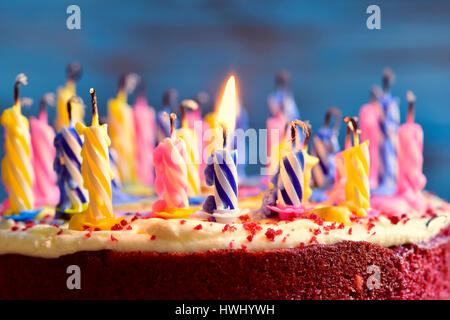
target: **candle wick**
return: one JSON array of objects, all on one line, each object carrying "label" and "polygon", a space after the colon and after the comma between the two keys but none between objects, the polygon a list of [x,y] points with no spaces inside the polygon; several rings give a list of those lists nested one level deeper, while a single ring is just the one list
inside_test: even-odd
[{"label": "candle wick", "polygon": [[76,97],[71,97],[67,102],[67,109],[69,121],[70,123],[72,120],[72,102],[75,98]]},{"label": "candle wick", "polygon": [[305,137],[303,145],[303,149],[306,149],[310,138],[311,136],[311,129],[310,125],[302,121],[298,120],[293,120],[291,123],[291,133],[292,145],[295,146],[296,138],[296,127],[297,125],[301,127],[302,129],[303,134],[305,134]]},{"label": "candle wick", "polygon": [[407,91],[406,97],[407,97],[408,104],[407,121],[407,122],[412,123],[414,122],[415,112],[415,100],[416,98],[413,92],[411,91]]},{"label": "candle wick", "polygon": [[91,99],[92,109],[92,125],[97,125],[99,124],[98,117],[98,112],[97,101],[96,92],[94,88],[90,88]]},{"label": "candle wick", "polygon": [[22,74],[17,75],[15,84],[14,89],[14,105],[19,105],[20,103],[20,96],[19,92],[20,92],[19,88],[21,84],[26,85],[27,85],[27,78],[25,74],[21,73]]},{"label": "candle wick", "polygon": [[357,118],[355,117],[350,117],[346,116],[348,117],[344,117],[344,121],[347,125],[346,140],[346,145],[348,141],[349,142],[347,139],[347,134],[349,137],[350,133],[349,129],[353,132],[354,147],[355,146],[359,145],[359,138],[358,133]]},{"label": "candle wick", "polygon": [[169,116],[170,120],[171,132],[171,137],[173,137],[175,133],[175,120],[177,117],[175,113],[171,113]]},{"label": "candle wick", "polygon": [[341,115],[342,117],[340,110],[336,107],[332,107],[327,110],[324,121],[324,126],[327,127],[329,126],[331,121],[331,118],[334,114],[335,119],[334,120],[334,130],[337,131],[339,130]]},{"label": "candle wick", "polygon": [[225,125],[221,124],[222,129],[223,141],[223,148],[225,148],[227,144],[227,127],[226,129]]},{"label": "candle wick", "polygon": [[188,99],[182,101],[180,107],[181,113],[182,127],[185,128],[187,127],[186,117],[187,111],[186,109],[196,110],[199,109],[199,106],[197,102],[193,100]]}]

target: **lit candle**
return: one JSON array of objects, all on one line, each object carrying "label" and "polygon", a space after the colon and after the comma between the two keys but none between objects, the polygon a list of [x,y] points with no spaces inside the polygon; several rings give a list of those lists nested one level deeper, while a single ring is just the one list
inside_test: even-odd
[{"label": "lit candle", "polygon": [[87,209],[83,212],[74,214],[69,223],[69,229],[82,230],[86,227],[90,227],[97,228],[101,230],[110,230],[112,226],[120,222],[120,219],[116,219],[113,213],[111,182],[113,176],[110,168],[108,147],[111,143],[108,133],[106,124],[100,125],[98,116],[96,91],[92,88],[90,89],[92,108],[92,123],[89,128],[81,123],[77,123],[75,127],[79,134],[84,136],[84,143],[81,152],[82,160],[81,169],[84,183],[84,187],[88,190],[89,196],[89,204]]},{"label": "lit candle", "polygon": [[[319,164],[312,169],[313,183],[315,187],[321,188],[326,190],[331,188],[334,182],[336,169],[335,155],[339,152],[340,148],[338,140],[339,128],[341,113],[338,108],[332,107],[326,113],[323,125],[319,130],[317,134],[313,137],[312,142],[311,154],[319,159]],[[330,127],[331,115],[334,115],[334,128]]]},{"label": "lit candle", "polygon": [[38,118],[30,118],[31,139],[33,154],[32,160],[35,177],[33,188],[36,206],[47,205],[55,206],[58,202],[59,196],[59,191],[56,184],[57,176],[53,168],[53,163],[55,156],[55,150],[54,143],[55,133],[53,129],[48,123],[47,105],[54,105],[55,98],[53,93],[47,93],[42,98],[40,102],[40,109]]},{"label": "lit candle", "polygon": [[153,108],[149,106],[144,92],[141,91],[135,100],[135,104],[133,110],[135,128],[135,132],[137,155],[136,162],[139,179],[146,185],[152,185],[154,180],[153,153],[155,142],[155,130],[156,126],[155,121],[155,112]]},{"label": "lit candle", "polygon": [[400,126],[398,133],[398,169],[398,194],[403,195],[407,198],[409,204],[417,210],[423,209],[423,199],[420,192],[425,188],[426,180],[422,170],[423,164],[423,131],[421,126],[414,122],[414,110],[415,96],[411,91],[407,91],[407,98],[409,105],[406,123]]},{"label": "lit candle", "polygon": [[[65,86],[58,89],[57,94],[57,102],[56,115],[54,123],[56,131],[60,131],[63,126],[69,126],[69,117],[67,113],[67,103],[70,98],[76,95],[76,81],[80,78],[81,74],[81,67],[78,63],[74,62],[69,64],[66,70],[66,74],[67,74]],[[80,99],[73,103],[72,110],[72,119],[74,123],[79,122],[83,122],[84,114],[84,105]]]},{"label": "lit candle", "polygon": [[128,75],[122,75],[119,80],[119,84],[116,98],[110,99],[108,102],[108,117],[109,133],[111,140],[111,146],[117,151],[117,165],[121,181],[124,183],[132,183],[136,182],[136,171],[135,164],[136,154],[135,127],[132,107],[131,109],[127,102],[127,90],[129,90],[129,85],[128,81],[134,81],[135,74]]},{"label": "lit candle", "polygon": [[186,109],[194,110],[198,110],[198,105],[195,101],[191,100],[183,100],[180,105],[181,113],[181,123],[182,121],[181,129],[177,131],[176,136],[181,139],[185,142],[186,150],[186,159],[185,159],[187,170],[188,192],[188,196],[192,198],[200,195],[201,191],[200,177],[198,164],[199,160],[196,132],[189,128],[186,116]]},{"label": "lit candle", "polygon": [[14,88],[14,104],[11,108],[4,110],[1,116],[1,123],[5,130],[5,155],[2,161],[2,177],[9,196],[9,211],[7,215],[18,215],[22,212],[31,211],[34,207],[34,197],[32,189],[34,178],[31,159],[32,155],[31,143],[29,127],[29,123],[26,117],[22,115],[19,94],[19,86],[22,84],[27,85],[27,77],[23,74],[19,74],[16,78],[16,82]]},{"label": "lit candle", "polygon": [[371,91],[370,102],[361,107],[359,114],[359,126],[361,129],[361,139],[370,141],[369,149],[370,161],[371,165],[369,175],[370,185],[372,189],[377,188],[379,181],[380,153],[381,142],[382,138],[380,128],[380,120],[382,116],[382,110],[379,101],[382,95],[381,87],[374,86]]},{"label": "lit candle", "polygon": [[175,137],[175,123],[176,115],[171,112],[170,117],[171,135],[159,143],[154,152],[154,162],[156,174],[155,183],[155,190],[160,198],[153,206],[154,212],[158,214],[162,212],[176,213],[178,211],[171,211],[171,209],[187,209],[189,206],[187,188],[188,190],[187,169],[185,161],[186,153],[186,147],[183,140]]},{"label": "lit candle", "polygon": [[57,175],[57,184],[59,188],[60,197],[57,206],[57,218],[66,219],[70,218],[71,214],[85,210],[88,203],[88,193],[83,184],[83,178],[81,172],[81,164],[82,160],[81,153],[83,142],[83,138],[78,134],[73,125],[72,114],[73,101],[77,98],[73,97],[67,101],[67,113],[69,117],[69,125],[62,127],[55,137],[54,144],[56,151],[56,156],[54,162],[54,169]]},{"label": "lit candle", "polygon": [[205,171],[206,184],[213,187],[214,195],[208,197],[203,206],[204,211],[210,214],[215,221],[222,223],[233,223],[241,213],[238,204],[238,187],[237,158],[237,150],[229,147],[232,143],[226,144],[231,136],[236,124],[236,119],[238,104],[236,82],[233,74],[228,79],[222,91],[222,95],[216,110],[215,124],[221,131],[222,148],[216,148],[212,153],[208,159]]},{"label": "lit candle", "polygon": [[398,103],[397,100],[392,97],[389,91],[390,86],[394,79],[394,74],[390,69],[386,69],[383,74],[383,86],[384,94],[381,99],[382,115],[380,122],[381,135],[380,164],[379,170],[380,182],[376,192],[379,194],[388,195],[395,193],[397,181],[397,132],[400,120]]},{"label": "lit candle", "polygon": [[370,195],[369,172],[369,141],[365,141],[359,145],[359,140],[357,124],[355,119],[350,117],[345,117],[344,120],[351,128],[353,132],[353,147],[346,149],[343,153],[345,168],[346,181],[345,186],[346,204],[352,212],[359,216],[364,216],[368,213],[366,210],[370,208]]},{"label": "lit candle", "polygon": [[178,98],[178,94],[175,89],[171,88],[166,91],[163,95],[162,104],[162,111],[158,112],[156,119],[156,140],[158,144],[166,138],[171,136],[171,130],[170,123],[168,123],[165,114],[170,114],[177,103]]}]

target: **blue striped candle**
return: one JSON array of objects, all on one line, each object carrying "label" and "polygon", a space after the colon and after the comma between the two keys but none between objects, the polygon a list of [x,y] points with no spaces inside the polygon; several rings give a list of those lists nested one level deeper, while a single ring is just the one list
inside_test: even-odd
[{"label": "blue striped candle", "polygon": [[284,157],[280,163],[280,168],[278,176],[277,189],[277,204],[284,206],[288,205],[300,207],[302,204],[304,185],[304,180],[303,171],[305,163],[304,156],[302,151],[297,152],[291,151]]},{"label": "blue striped candle", "polygon": [[88,194],[83,185],[83,181],[81,173],[81,150],[83,142],[73,126],[72,120],[70,122],[69,127],[63,127],[60,132],[56,135],[54,142],[56,153],[56,157],[54,163],[54,168],[57,174],[57,182],[60,192],[60,199],[57,207],[59,211],[76,210],[81,210],[83,206],[88,202]]},{"label": "blue striped candle", "polygon": [[238,210],[238,200],[237,196],[238,192],[238,178],[236,165],[237,161],[237,151],[235,150],[231,152],[225,148],[221,150],[217,150],[210,156],[205,172],[206,183],[214,188],[214,192],[215,210]]}]

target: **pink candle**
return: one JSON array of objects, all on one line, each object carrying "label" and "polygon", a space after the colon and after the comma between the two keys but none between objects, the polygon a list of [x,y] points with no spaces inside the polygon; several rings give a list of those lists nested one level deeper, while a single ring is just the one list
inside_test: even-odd
[{"label": "pink candle", "polygon": [[420,201],[420,192],[425,188],[426,180],[422,170],[423,164],[423,131],[421,126],[414,122],[414,108],[415,96],[411,91],[407,91],[407,99],[409,103],[408,113],[406,123],[400,126],[398,133],[398,172],[397,191],[399,195],[404,195],[411,206],[418,210],[423,208],[423,201]]},{"label": "pink candle", "polygon": [[361,141],[369,140],[370,165],[369,178],[370,186],[372,189],[378,187],[378,170],[380,161],[380,157],[379,153],[381,140],[381,134],[379,126],[381,108],[377,100],[380,88],[374,87],[372,91],[371,101],[360,108],[359,117],[359,126],[361,129]]},{"label": "pink candle", "polygon": [[59,190],[56,184],[57,176],[53,168],[53,163],[55,156],[55,148],[53,143],[55,135],[53,128],[48,123],[48,117],[46,109],[47,104],[53,104],[54,96],[51,94],[47,94],[41,99],[40,106],[40,112],[38,118],[33,117],[30,119],[31,141],[33,153],[32,162],[35,175],[35,180],[33,186],[33,190],[36,206],[47,205],[53,206],[57,204],[59,199]]},{"label": "pink candle", "polygon": [[185,161],[186,153],[186,148],[183,140],[174,137],[174,124],[175,114],[170,114],[172,133],[170,138],[164,138],[156,148],[154,152],[154,161],[156,174],[155,185],[155,191],[161,199],[154,204],[153,208],[188,208],[189,206],[187,191],[188,182],[187,179],[187,169]]},{"label": "pink candle", "polygon": [[145,96],[137,96],[133,110],[133,114],[135,127],[135,135],[137,150],[137,170],[140,180],[145,184],[149,185],[153,184],[154,177],[153,154],[155,139],[155,132],[156,128],[155,119],[155,114],[154,109],[148,106],[147,100]]}]

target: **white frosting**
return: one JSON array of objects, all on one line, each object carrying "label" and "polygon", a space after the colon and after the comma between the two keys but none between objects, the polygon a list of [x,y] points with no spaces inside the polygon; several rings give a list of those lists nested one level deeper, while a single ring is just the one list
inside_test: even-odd
[{"label": "white frosting", "polygon": [[[225,224],[204,221],[197,218],[182,220],[178,219],[166,220],[158,218],[138,219],[130,223],[132,230],[106,231],[87,232],[63,229],[62,234],[59,228],[48,225],[37,225],[22,232],[23,223],[15,224],[12,220],[6,219],[0,220],[0,254],[19,254],[38,257],[53,258],[81,251],[111,250],[124,252],[139,251],[166,252],[195,252],[213,249],[235,249],[260,250],[298,247],[302,243],[306,246],[314,243],[333,244],[344,240],[357,241],[366,241],[386,247],[425,241],[439,234],[441,230],[450,224],[450,207],[445,201],[432,197],[434,211],[438,216],[430,221],[430,217],[422,218],[420,213],[408,213],[409,220],[400,220],[396,225],[382,215],[371,229],[367,218],[348,226],[326,231],[333,223],[325,221],[322,226],[309,219],[301,219],[293,221],[282,221],[275,224],[270,219],[258,221],[262,230],[256,232],[250,242],[248,237],[251,233],[240,223],[228,225],[228,231]],[[282,233],[277,235],[271,240],[269,228]],[[14,226],[19,228],[13,232]]]}]

